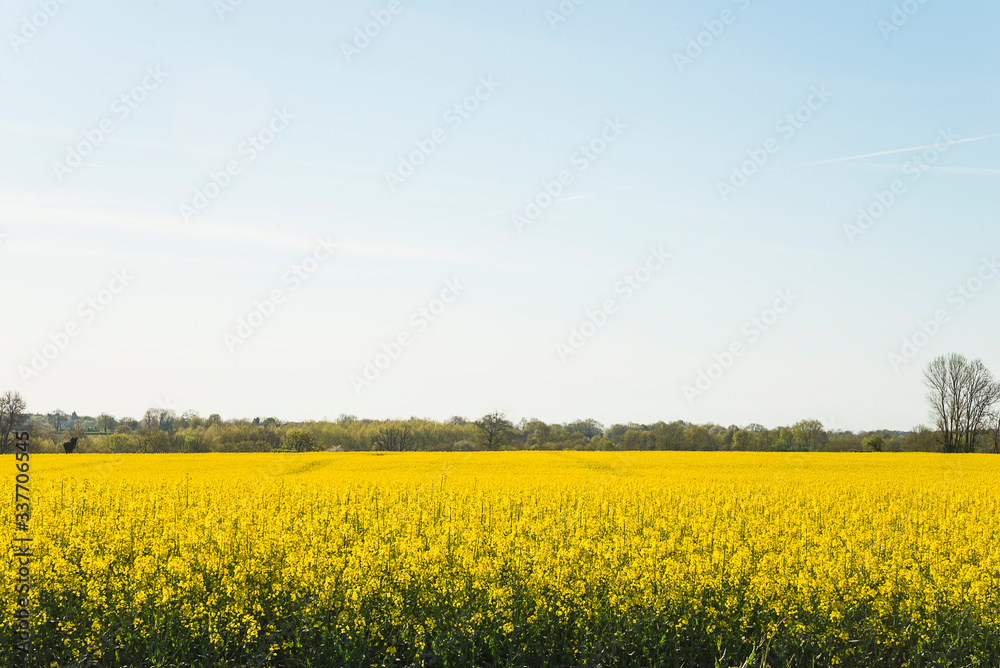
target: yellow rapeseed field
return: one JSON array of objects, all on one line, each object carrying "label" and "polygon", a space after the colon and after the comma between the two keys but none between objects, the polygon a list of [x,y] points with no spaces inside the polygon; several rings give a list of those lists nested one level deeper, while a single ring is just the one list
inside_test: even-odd
[{"label": "yellow rapeseed field", "polygon": [[[32,664],[36,666],[827,666],[997,666],[1000,661],[1000,456],[907,454],[639,453],[504,453],[108,455],[32,456]],[[15,567],[0,570],[2,663],[22,665],[13,652]],[[15,526],[4,521],[1,538],[11,546]]]}]

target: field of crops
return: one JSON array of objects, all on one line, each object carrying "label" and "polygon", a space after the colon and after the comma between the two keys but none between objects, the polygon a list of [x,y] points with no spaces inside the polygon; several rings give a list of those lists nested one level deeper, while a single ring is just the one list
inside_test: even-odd
[{"label": "field of crops", "polygon": [[[33,456],[33,666],[890,666],[997,666],[1000,661],[1000,457],[889,454],[611,453],[330,454]],[[16,665],[12,547],[1,576],[0,665]],[[3,521],[0,538],[10,546],[14,523]]]}]

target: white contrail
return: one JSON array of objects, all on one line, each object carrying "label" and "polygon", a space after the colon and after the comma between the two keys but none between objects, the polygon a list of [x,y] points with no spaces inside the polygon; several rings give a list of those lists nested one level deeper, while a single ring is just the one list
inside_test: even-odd
[{"label": "white contrail", "polygon": [[[921,165],[921,171],[952,174],[993,175],[1000,175],[1000,168],[986,168],[970,167],[927,165]],[[865,163],[857,166],[857,167],[870,170],[900,172],[904,167],[904,165],[885,163]]]},{"label": "white contrail", "polygon": [[944,145],[949,146],[955,144],[977,141],[1000,136],[1000,134],[993,134],[983,136],[956,140],[939,144],[932,144],[914,147],[872,153],[847,157],[831,159],[820,161],[813,164],[827,164],[855,160],[865,158],[915,151]]}]

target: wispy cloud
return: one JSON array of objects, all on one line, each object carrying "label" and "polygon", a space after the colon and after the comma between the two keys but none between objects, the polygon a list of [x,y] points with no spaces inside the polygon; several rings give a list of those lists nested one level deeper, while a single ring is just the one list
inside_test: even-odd
[{"label": "wispy cloud", "polygon": [[[196,255],[193,245],[204,251],[223,250],[214,255],[221,261],[237,246],[249,251],[301,251],[304,238],[256,226],[252,221],[220,219],[208,224],[191,226],[181,225],[175,215],[135,208],[123,208],[119,203],[94,197],[69,195],[51,196],[0,191],[0,219],[25,228],[36,243],[25,245],[25,252],[46,255],[91,256],[97,253],[117,254],[113,247],[122,247],[145,256],[160,254],[157,250],[167,241],[193,244],[188,254],[171,252],[169,257],[180,261]],[[342,255],[420,262],[478,265],[481,259],[459,252],[418,245],[397,245],[372,242],[362,239],[338,239],[334,230],[331,235],[339,243]],[[93,237],[97,233],[98,242],[82,244],[78,237],[81,232]],[[100,241],[102,231],[105,241]]]},{"label": "wispy cloud", "polygon": [[586,199],[606,194],[630,189],[634,187],[630,185],[608,190],[598,192],[559,199],[557,202],[563,202],[581,199]]},{"label": "wispy cloud", "polygon": [[347,240],[340,245],[343,253],[350,255],[414,261],[423,261],[431,263],[448,263],[477,265],[481,262],[476,258],[465,254],[427,247],[405,245],[395,245],[353,240]]},{"label": "wispy cloud", "polygon": [[[614,192],[626,190],[634,188],[636,186],[631,185],[592,193],[560,198],[554,201],[552,205],[564,202],[591,198]],[[469,222],[504,214],[507,214],[522,210],[525,206],[521,205],[516,207],[488,212],[462,219],[455,222]]]},{"label": "wispy cloud", "polygon": [[[987,175],[1000,175],[1000,168],[988,168],[966,167],[931,165],[921,165],[921,171],[925,171],[948,174]],[[876,171],[884,171],[897,172],[902,171],[905,165],[889,163],[864,163],[856,165],[852,167]]]},{"label": "wispy cloud", "polygon": [[877,152],[832,159],[823,160],[812,164],[818,165],[838,163],[852,161],[872,157],[876,157],[901,153],[923,150],[937,146],[939,147],[944,145],[948,146],[963,143],[974,142],[997,137],[1000,137],[1000,133],[976,137],[956,140],[942,143],[935,143],[912,147]]}]

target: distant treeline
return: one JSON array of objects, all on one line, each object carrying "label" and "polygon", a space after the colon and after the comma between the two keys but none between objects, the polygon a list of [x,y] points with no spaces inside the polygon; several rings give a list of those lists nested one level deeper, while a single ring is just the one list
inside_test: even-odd
[{"label": "distant treeline", "polygon": [[[887,431],[864,432],[828,431],[819,420],[803,420],[791,426],[768,429],[756,424],[739,427],[676,421],[651,424],[616,424],[606,427],[591,418],[564,424],[551,424],[532,419],[514,424],[497,412],[473,421],[457,416],[445,422],[415,418],[404,420],[372,420],[343,415],[334,421],[284,423],[275,418],[223,420],[217,413],[205,418],[191,412],[179,415],[168,409],[149,409],[141,420],[104,414],[96,417],[69,415],[61,411],[52,414],[27,416],[33,433],[32,443],[42,452],[63,452],[61,444],[76,435],[80,440],[76,452],[130,453],[320,451],[459,451],[498,450],[571,450],[594,451],[640,450],[751,451],[893,452],[942,450],[938,433],[921,426],[909,432]],[[991,452],[996,446],[985,433],[976,449]]]}]

